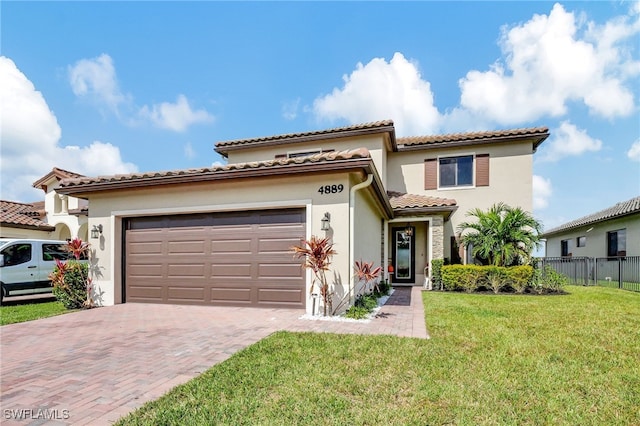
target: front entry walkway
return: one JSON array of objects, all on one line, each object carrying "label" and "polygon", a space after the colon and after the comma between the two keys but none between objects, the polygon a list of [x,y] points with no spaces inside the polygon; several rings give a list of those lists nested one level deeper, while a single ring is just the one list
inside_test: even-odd
[{"label": "front entry walkway", "polygon": [[376,318],[367,323],[300,320],[301,310],[186,306],[180,305],[126,304],[83,311],[35,321],[0,327],[1,392],[2,424],[108,425],[148,401],[156,399],[172,388],[191,379],[240,350],[279,330],[366,334],[391,334],[408,337],[427,338],[420,287],[396,289]]}]

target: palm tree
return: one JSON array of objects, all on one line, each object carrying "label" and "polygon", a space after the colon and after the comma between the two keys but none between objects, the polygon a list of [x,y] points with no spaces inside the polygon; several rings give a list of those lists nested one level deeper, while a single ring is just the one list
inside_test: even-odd
[{"label": "palm tree", "polygon": [[472,245],[472,255],[490,264],[498,266],[510,266],[520,264],[526,264],[529,260],[533,249],[539,245],[540,236],[542,225],[531,214],[518,207],[513,208],[503,203],[496,203],[486,212],[478,208],[468,211],[467,216],[476,218],[476,221],[462,223],[457,226],[461,234],[461,240],[464,245]]}]

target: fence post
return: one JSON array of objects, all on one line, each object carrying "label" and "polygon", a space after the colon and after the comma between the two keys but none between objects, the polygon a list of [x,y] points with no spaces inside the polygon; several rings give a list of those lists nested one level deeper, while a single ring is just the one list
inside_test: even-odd
[{"label": "fence post", "polygon": [[618,257],[618,275],[619,288],[622,289],[623,287],[622,259],[621,257]]}]

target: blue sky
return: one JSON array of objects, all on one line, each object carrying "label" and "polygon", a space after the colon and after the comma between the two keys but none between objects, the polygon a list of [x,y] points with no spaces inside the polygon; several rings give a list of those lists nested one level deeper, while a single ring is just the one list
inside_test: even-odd
[{"label": "blue sky", "polygon": [[33,201],[43,198],[30,184],[56,166],[87,175],[204,167],[223,161],[212,149],[217,141],[320,129],[393,118],[399,136],[547,126],[552,134],[534,156],[534,215],[549,228],[640,195],[640,2],[153,2],[1,2],[1,7],[0,98],[2,102],[1,199]]}]

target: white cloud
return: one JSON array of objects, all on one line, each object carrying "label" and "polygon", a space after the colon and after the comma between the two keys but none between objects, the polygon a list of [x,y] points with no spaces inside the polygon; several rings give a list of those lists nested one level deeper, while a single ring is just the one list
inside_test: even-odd
[{"label": "white cloud", "polygon": [[301,99],[299,98],[292,101],[284,102],[282,108],[282,113],[283,117],[287,120],[294,120],[297,116],[300,103]]},{"label": "white cloud", "polygon": [[627,153],[628,158],[634,161],[640,162],[640,139],[634,142],[631,146]]},{"label": "white cloud", "polygon": [[74,65],[69,67],[69,80],[74,94],[79,97],[88,98],[100,104],[104,104],[113,112],[119,114],[119,107],[122,103],[130,101],[130,95],[123,94],[118,83],[112,58],[108,54],[103,54],[96,58],[79,60]]},{"label": "white cloud", "polygon": [[313,112],[319,119],[332,120],[344,119],[350,123],[358,123],[388,119],[393,119],[399,135],[429,134],[435,132],[439,125],[440,116],[434,104],[434,100],[429,82],[422,79],[416,64],[408,60],[400,53],[396,53],[388,63],[384,58],[375,58],[365,65],[358,63],[355,70],[349,75],[343,76],[344,84],[342,88],[334,88],[332,93],[314,99]]},{"label": "white cloud", "polygon": [[552,188],[551,181],[542,177],[538,175],[533,175],[532,185],[533,189],[533,209],[542,209],[548,206],[548,200],[552,194]]},{"label": "white cloud", "polygon": [[59,146],[61,130],[53,113],[49,108],[43,96],[9,58],[0,57],[0,79],[3,83],[0,87],[0,103],[2,114],[0,157],[1,192],[0,196],[4,199],[19,201],[35,201],[43,198],[43,191],[32,188],[32,183],[56,166],[86,175],[91,175],[134,172],[137,168],[133,164],[123,162],[118,148],[108,143],[95,142],[86,147],[68,146]]},{"label": "white cloud", "polygon": [[539,158],[542,161],[556,161],[568,156],[577,156],[589,151],[593,152],[598,151],[602,148],[602,141],[589,136],[585,130],[580,129],[567,121],[560,123],[560,127],[551,132],[553,138],[543,148],[543,152]]},{"label": "white cloud", "polygon": [[186,158],[191,159],[195,158],[196,157],[196,153],[191,143],[189,142],[187,142],[184,147],[184,154]]},{"label": "white cloud", "polygon": [[[626,50],[635,41],[640,28],[637,21],[630,21],[628,17],[615,19],[600,27],[592,23],[577,22],[573,13],[568,12],[559,4],[555,4],[548,15],[536,15],[526,23],[511,28],[503,27],[500,43],[504,57],[504,62],[496,62],[489,71],[483,72],[472,70],[459,82],[461,90],[461,107],[477,115],[505,125],[510,125],[535,120],[545,116],[564,116],[567,112],[567,102],[582,101],[592,113],[609,118],[632,114],[634,107],[633,91],[625,86],[628,78],[638,74],[638,63],[630,58]],[[583,27],[588,29],[583,35],[580,31]]]},{"label": "white cloud", "polygon": [[214,117],[204,110],[193,110],[190,105],[185,95],[179,95],[175,103],[164,102],[160,104],[154,104],[151,108],[144,106],[140,111],[141,116],[150,120],[159,127],[178,132],[186,130],[190,125],[198,123],[206,123],[214,121]]}]

